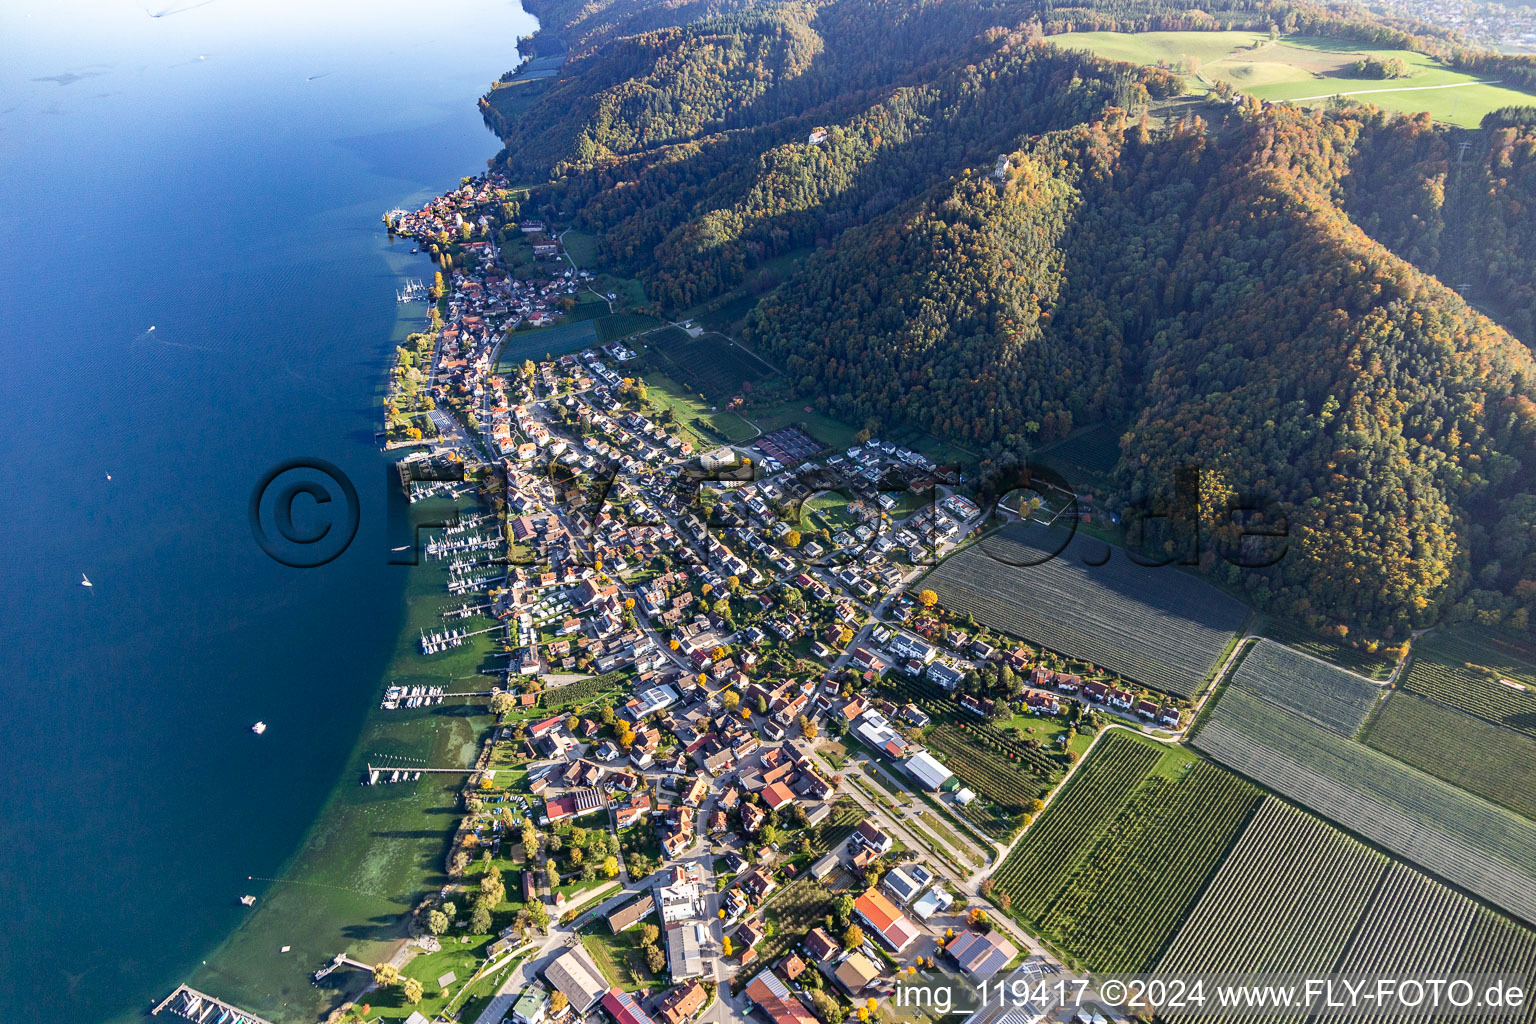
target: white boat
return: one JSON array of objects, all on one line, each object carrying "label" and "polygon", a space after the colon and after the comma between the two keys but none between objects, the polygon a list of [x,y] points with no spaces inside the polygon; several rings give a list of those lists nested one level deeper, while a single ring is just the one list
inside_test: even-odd
[{"label": "white boat", "polygon": [[82,573],[81,585],[88,588],[94,586],[92,582],[88,578],[85,574]]},{"label": "white boat", "polygon": [[259,721],[250,728],[252,732],[258,735],[263,735],[267,728],[266,723]]},{"label": "white boat", "polygon": [[240,900],[241,904],[248,907],[253,906],[255,902],[255,896],[247,894],[241,897]]}]

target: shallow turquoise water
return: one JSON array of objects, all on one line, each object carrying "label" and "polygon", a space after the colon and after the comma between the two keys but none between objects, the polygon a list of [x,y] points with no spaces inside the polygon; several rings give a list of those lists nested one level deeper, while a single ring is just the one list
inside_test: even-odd
[{"label": "shallow turquoise water", "polygon": [[[371,701],[399,620],[404,568],[387,566],[377,400],[400,310],[393,299],[399,274],[428,277],[431,267],[380,231],[381,211],[450,187],[496,151],[473,103],[488,82],[515,63],[515,40],[535,26],[515,2],[319,4],[225,0],[189,9],[72,1],[0,10],[0,191],[6,244],[0,259],[0,342],[5,479],[0,501],[12,540],[0,568],[0,779],[0,887],[8,921],[0,933],[0,1017],[7,1021],[95,1021],[140,1008],[190,973],[241,918],[246,877],[278,874],[336,781]],[[342,467],[361,493],[361,528],[347,553],[321,569],[301,571],[274,564],[253,543],[245,512],[251,487],[269,466],[293,456],[320,456]]]}]

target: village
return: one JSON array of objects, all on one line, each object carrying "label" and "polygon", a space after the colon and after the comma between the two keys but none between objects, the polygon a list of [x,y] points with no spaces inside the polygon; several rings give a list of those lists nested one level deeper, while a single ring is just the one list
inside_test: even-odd
[{"label": "village", "polygon": [[[958,490],[956,472],[907,447],[870,437],[835,450],[797,426],[771,430],[745,443],[698,447],[650,400],[637,355],[642,336],[509,364],[501,351],[528,328],[561,323],[561,301],[592,285],[537,220],[507,221],[506,183],[488,175],[390,223],[448,265],[415,358],[402,354],[389,405],[410,501],[470,503],[422,549],[446,574],[449,626],[421,637],[423,661],[486,635],[500,664],[488,698],[498,722],[468,774],[444,890],[416,908],[413,956],[428,957],[468,933],[501,927],[471,979],[497,982],[476,1014],[465,1017],[448,973],[438,1017],[490,1024],[573,1024],[601,1013],[619,1024],[679,1024],[751,1019],[779,1024],[906,1019],[898,986],[1063,974],[1064,963],[988,902],[987,874],[1085,748],[1084,737],[1110,725],[1178,733],[1190,705],[942,612],[930,590],[907,591],[931,564],[970,544],[1008,512],[986,513]],[[968,752],[924,738],[964,736],[981,759],[999,726],[1045,779],[1006,808],[998,789],[967,786],[956,773]],[[389,691],[387,710],[466,700],[469,696],[433,687]],[[519,278],[500,259],[513,230],[539,259],[539,276]],[[375,971],[376,987],[421,999],[422,985],[399,974],[407,960]],[[976,1021],[1041,1020],[1052,1006],[986,1006]],[[1057,1008],[1060,1020],[1097,1014]],[[370,785],[406,778],[372,772]]]}]

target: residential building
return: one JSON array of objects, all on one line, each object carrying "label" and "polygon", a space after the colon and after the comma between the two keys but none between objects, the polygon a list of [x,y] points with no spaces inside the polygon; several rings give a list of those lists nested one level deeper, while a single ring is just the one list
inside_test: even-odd
[{"label": "residential building", "polygon": [[512,1016],[516,1024],[542,1024],[547,1012],[549,996],[547,990],[537,985],[530,985],[522,991],[513,1007]]},{"label": "residential building", "polygon": [[751,981],[744,992],[746,998],[761,1009],[774,1024],[819,1024],[818,1020],[778,977],[768,970],[764,970]]},{"label": "residential building", "polygon": [[653,894],[647,893],[640,897],[610,912],[605,919],[611,931],[616,934],[636,924],[654,912],[656,904]]},{"label": "residential building", "polygon": [[693,980],[674,988],[656,1005],[656,1013],[662,1024],[682,1024],[702,1010],[708,999],[707,991],[699,981]]},{"label": "residential building", "polygon": [[902,952],[918,938],[918,928],[878,889],[868,889],[855,902],[855,912],[863,919],[885,946],[896,953]]},{"label": "residential building", "polygon": [[945,948],[945,952],[954,959],[960,970],[966,974],[982,978],[989,978],[1001,970],[1019,954],[1014,945],[995,931],[984,935],[978,932],[968,930],[953,938]]},{"label": "residential building", "polygon": [[610,989],[602,996],[601,1004],[617,1024],[655,1024],[650,1015],[646,1013],[632,995],[619,988],[615,987]]},{"label": "residential building", "polygon": [[880,976],[880,969],[872,960],[861,952],[855,951],[842,961],[835,970],[834,976],[839,984],[851,995],[857,997]]}]

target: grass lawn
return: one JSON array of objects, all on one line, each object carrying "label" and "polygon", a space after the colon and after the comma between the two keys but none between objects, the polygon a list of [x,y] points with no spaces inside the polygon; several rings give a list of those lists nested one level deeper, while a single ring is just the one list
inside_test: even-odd
[{"label": "grass lawn", "polygon": [[641,935],[645,924],[657,924],[652,917],[618,934],[609,934],[605,922],[595,922],[582,936],[583,944],[596,962],[609,984],[631,992],[654,986],[658,980],[647,968],[644,955],[641,951]]},{"label": "grass lawn", "polygon": [[834,771],[841,771],[848,756],[848,750],[840,741],[825,741],[814,749],[831,765]]},{"label": "grass lawn", "polygon": [[[1223,80],[1260,99],[1317,106],[1342,93],[1382,107],[1409,113],[1427,111],[1438,121],[1475,128],[1485,114],[1501,107],[1533,104],[1532,95],[1497,84],[1483,84],[1487,78],[1454,70],[1429,56],[1409,51],[1364,48],[1347,41],[1288,35],[1272,43],[1262,32],[1229,32],[1069,33],[1051,38],[1062,47],[1087,50],[1102,57],[1142,64],[1186,65],[1186,56],[1199,59],[1199,75],[1206,80]],[[1366,55],[1382,60],[1399,58],[1409,66],[1410,75],[1398,80],[1349,78],[1348,64]],[[1185,75],[1193,92],[1206,91],[1200,77]]]},{"label": "grass lawn", "polygon": [[802,524],[799,529],[815,531],[824,526],[835,532],[841,528],[854,526],[858,522],[847,510],[850,500],[849,496],[835,492],[818,493],[801,505],[800,512]]},{"label": "grass lawn", "polygon": [[[431,1020],[459,992],[474,974],[484,957],[484,951],[493,936],[464,936],[456,931],[442,937],[443,948],[439,952],[417,955],[401,972],[402,978],[414,978],[422,983],[424,995],[420,1002],[414,1005],[406,1003],[399,987],[370,992],[364,999],[371,1007],[378,1019],[386,1021],[403,1020],[413,1012],[420,1012]],[[436,980],[448,972],[455,974],[455,980],[448,985],[446,998]],[[477,990],[485,986],[475,985]],[[460,942],[467,937],[470,941]]]},{"label": "grass lawn", "polygon": [[861,428],[853,426],[815,411],[801,399],[761,408],[751,408],[746,411],[746,416],[766,433],[785,426],[798,426],[822,443],[834,449],[844,449],[853,444],[853,438]]},{"label": "grass lawn", "polygon": [[670,408],[685,437],[698,451],[710,449],[724,442],[740,443],[754,436],[754,431],[741,417],[732,412],[716,409],[698,393],[690,391],[674,379],[664,374],[654,372],[645,374],[648,402],[659,412]]},{"label": "grass lawn", "polygon": [[563,233],[562,240],[566,252],[578,268],[590,270],[598,259],[598,249],[596,236],[587,232],[571,229]]},{"label": "grass lawn", "polygon": [[960,837],[936,812],[925,810],[918,815],[930,832],[973,866],[980,866],[985,862],[983,857],[976,852],[976,841]]}]

